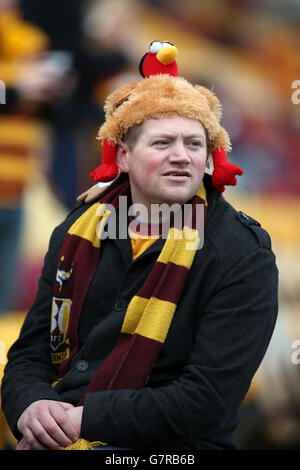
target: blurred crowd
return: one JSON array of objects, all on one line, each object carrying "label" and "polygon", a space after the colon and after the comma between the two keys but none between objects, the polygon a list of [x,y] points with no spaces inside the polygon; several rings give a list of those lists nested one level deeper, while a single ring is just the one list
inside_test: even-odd
[{"label": "blurred crowd", "polygon": [[[15,338],[25,315],[34,298],[43,259],[52,230],[76,204],[76,196],[92,185],[89,174],[100,162],[101,152],[96,138],[99,127],[103,121],[103,103],[106,95],[122,83],[139,78],[138,63],[153,39],[172,41],[177,47],[179,73],[194,83],[202,84],[215,91],[223,106],[223,124],[230,134],[233,148],[229,159],[243,168],[244,172],[236,188],[226,190],[225,196],[238,208],[256,219],[270,232],[280,274],[279,317],[270,347],[244,403],[237,437],[240,449],[300,449],[300,365],[293,358],[293,342],[300,338],[300,157],[300,105],[293,98],[293,83],[300,79],[300,0],[125,0],[0,0],[0,79],[5,85],[5,103],[0,100],[0,374],[4,365],[3,352]],[[4,420],[0,415],[0,449],[9,446]]]}]

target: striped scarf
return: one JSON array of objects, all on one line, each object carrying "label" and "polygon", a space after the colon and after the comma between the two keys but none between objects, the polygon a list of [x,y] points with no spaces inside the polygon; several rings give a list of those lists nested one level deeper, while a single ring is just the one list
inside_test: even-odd
[{"label": "striped scarf", "polygon": [[[164,343],[183,289],[200,242],[199,227],[196,228],[196,208],[200,203],[205,218],[207,210],[204,184],[190,202],[190,211],[188,223],[185,216],[185,225],[180,228],[171,225],[162,251],[143,285],[130,302],[125,315],[118,341],[111,353],[96,372],[79,402],[79,406],[83,404],[86,394],[105,390],[130,389],[139,389],[145,386],[147,379]],[[130,187],[128,181],[115,185],[97,202],[93,204],[75,221],[66,234],[59,257],[52,307],[51,334],[51,360],[56,369],[59,378],[63,377],[67,371],[69,362],[78,350],[78,339],[77,332],[80,315],[86,294],[98,264],[101,252],[101,235],[111,215],[111,207],[118,209],[119,195],[130,197]],[[80,438],[78,442],[66,449],[84,450],[96,445],[106,445],[99,442],[90,443]]]}]

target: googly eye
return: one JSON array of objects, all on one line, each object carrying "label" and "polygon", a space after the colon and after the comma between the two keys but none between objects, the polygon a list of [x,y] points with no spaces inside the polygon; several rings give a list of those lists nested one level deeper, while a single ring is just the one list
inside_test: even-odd
[{"label": "googly eye", "polygon": [[153,41],[150,45],[149,51],[154,54],[156,54],[162,47],[162,43],[159,41]]},{"label": "googly eye", "polygon": [[163,42],[161,48],[170,47],[168,46],[172,46],[174,45],[170,42],[167,41]]}]

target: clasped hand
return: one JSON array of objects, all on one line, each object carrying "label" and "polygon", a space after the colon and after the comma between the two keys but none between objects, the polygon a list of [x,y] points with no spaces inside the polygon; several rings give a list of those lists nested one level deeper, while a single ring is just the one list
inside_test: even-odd
[{"label": "clasped hand", "polygon": [[15,450],[57,450],[70,445],[79,439],[83,407],[74,407],[72,404],[50,400],[39,400],[28,406],[21,415],[17,423],[17,427],[19,431],[23,436]]}]

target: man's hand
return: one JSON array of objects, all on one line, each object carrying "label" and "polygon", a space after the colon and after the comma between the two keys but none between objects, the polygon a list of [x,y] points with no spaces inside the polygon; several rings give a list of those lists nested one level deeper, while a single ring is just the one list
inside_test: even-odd
[{"label": "man's hand", "polygon": [[72,424],[78,435],[79,436],[80,435],[82,416],[83,410],[83,406],[79,406],[81,407],[73,407],[67,410],[67,414]]},{"label": "man's hand", "polygon": [[[77,441],[79,437],[81,423],[82,407],[79,407],[78,410],[72,405],[68,403],[49,400],[40,400],[31,404],[21,415],[17,423],[17,427],[23,437],[15,450],[42,450],[57,449],[68,446]],[[68,414],[72,411],[71,415]]]}]

